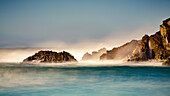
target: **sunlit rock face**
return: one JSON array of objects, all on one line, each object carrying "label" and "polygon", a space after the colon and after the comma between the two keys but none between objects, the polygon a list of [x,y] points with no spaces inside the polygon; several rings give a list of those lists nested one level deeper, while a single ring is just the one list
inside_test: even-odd
[{"label": "sunlit rock face", "polygon": [[104,53],[106,53],[106,48],[103,48],[97,51],[93,51],[92,54],[89,54],[88,52],[83,55],[82,60],[99,60],[101,55]]},{"label": "sunlit rock face", "polygon": [[136,53],[127,60],[132,61],[145,61],[149,59],[163,60],[167,58],[169,55],[170,57],[170,18],[165,20],[164,20],[162,25],[160,25],[160,30],[161,31],[157,32],[149,37],[148,35],[143,36],[142,39],[140,46],[140,52],[138,53]]},{"label": "sunlit rock face", "polygon": [[148,35],[144,35],[142,38],[141,42],[139,42],[132,54],[131,57],[130,55],[128,61],[147,61],[148,59],[152,59],[153,57],[153,53],[151,48],[151,44],[150,37]]},{"label": "sunlit rock face", "polygon": [[158,59],[156,60],[161,59],[166,59],[170,54],[169,49],[168,51],[164,45],[165,42],[164,41],[160,32],[158,32],[156,33],[155,34],[150,36],[151,46],[152,51],[153,49],[153,53],[154,59]]},{"label": "sunlit rock face", "polygon": [[146,61],[150,59],[163,60],[164,60],[170,56],[170,18],[165,20],[164,20],[162,25],[160,25],[160,31],[155,33],[156,34],[150,35],[152,36],[144,35],[141,40],[142,41],[132,40],[131,42],[127,43],[122,46],[118,47],[108,51],[104,54],[101,57],[100,55],[100,60],[106,60],[121,59],[125,59],[129,61]]},{"label": "sunlit rock face", "polygon": [[108,50],[107,52],[100,56],[100,60],[107,60],[118,59],[116,60],[121,59],[123,59],[127,57],[127,56],[132,54],[139,42],[138,40],[132,40],[132,41],[125,44],[119,47],[115,48],[111,49],[113,50]]},{"label": "sunlit rock face", "polygon": [[164,47],[168,50],[170,50],[170,18],[167,19],[162,22],[164,23],[160,25],[160,31],[162,38]]},{"label": "sunlit rock face", "polygon": [[151,49],[153,50],[154,59],[158,59],[156,60],[160,59],[163,60],[161,59],[166,59],[169,55],[170,57],[170,18],[167,19],[162,22],[164,23],[160,25],[160,31],[156,33],[155,34],[150,36],[151,45]]},{"label": "sunlit rock face", "polygon": [[77,60],[69,53],[64,51],[62,52],[56,53],[58,52],[48,51],[39,51],[39,52],[34,54],[34,55],[27,58],[23,60],[23,63],[31,63],[29,62],[34,63],[56,63],[71,62],[77,62]]}]

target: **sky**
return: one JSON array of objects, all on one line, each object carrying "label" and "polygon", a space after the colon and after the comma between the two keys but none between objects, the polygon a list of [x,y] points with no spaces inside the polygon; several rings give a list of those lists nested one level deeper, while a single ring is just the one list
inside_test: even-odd
[{"label": "sky", "polygon": [[110,48],[121,45],[134,39],[140,40],[143,35],[147,34],[151,35],[158,31],[159,31],[159,26],[163,20],[170,17],[170,0],[0,0],[0,48],[12,48],[35,47],[53,47],[60,48],[67,47],[74,48],[78,47],[87,48],[99,48],[103,47]]}]

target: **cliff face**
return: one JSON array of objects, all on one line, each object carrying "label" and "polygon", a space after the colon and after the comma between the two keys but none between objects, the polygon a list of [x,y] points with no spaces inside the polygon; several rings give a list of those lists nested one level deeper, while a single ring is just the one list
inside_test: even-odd
[{"label": "cliff face", "polygon": [[106,48],[103,48],[97,51],[93,51],[92,54],[89,54],[88,52],[83,55],[82,60],[99,60],[100,56],[104,53],[106,53]]},{"label": "cliff face", "polygon": [[164,39],[163,38],[163,37],[160,32],[158,32],[155,34],[150,36],[151,46],[152,51],[153,49],[153,58],[156,59],[166,59],[169,55],[170,57],[170,50],[167,50],[166,46],[164,45],[165,43]]},{"label": "cliff face", "polygon": [[134,55],[130,57],[129,61],[144,61],[150,59],[163,60],[167,58],[169,55],[170,57],[170,18],[165,20],[164,20],[162,25],[160,25],[160,30],[161,31],[157,32],[149,37],[148,35],[143,36],[140,46],[140,52],[138,54],[134,54]]},{"label": "cliff face", "polygon": [[163,64],[163,65],[168,66],[170,66],[170,55]]},{"label": "cliff face", "polygon": [[150,52],[149,41],[149,37],[150,36],[147,35],[143,36],[141,43],[141,50],[140,57],[144,60],[146,60],[150,58]]},{"label": "cliff face", "polygon": [[100,57],[101,60],[105,60],[120,59],[126,59],[126,57],[128,61],[146,61],[150,59],[163,60],[164,60],[170,56],[170,18],[163,21],[163,24],[160,25],[160,31],[150,36],[147,35],[143,36],[141,41],[135,41],[135,40],[125,44],[126,45],[121,46],[117,48],[113,48],[112,50],[107,51],[107,53],[106,53],[101,56]]},{"label": "cliff face", "polygon": [[64,51],[59,53],[51,51],[39,51],[39,52],[34,54],[34,55],[27,58],[22,61],[25,62],[29,62],[42,63],[40,62],[49,63],[55,63],[70,62],[77,62],[77,61],[72,55],[67,52]]},{"label": "cliff face", "polygon": [[170,50],[170,18],[167,19],[162,22],[164,23],[160,25],[160,32],[162,37],[163,43],[164,48],[166,48],[166,50]]},{"label": "cliff face", "polygon": [[140,41],[134,40],[132,40],[132,41],[121,46],[116,48],[111,49],[113,50],[108,50],[107,53],[104,54],[100,56],[100,60],[106,60],[119,59],[123,59],[127,57],[129,55],[131,55]]}]

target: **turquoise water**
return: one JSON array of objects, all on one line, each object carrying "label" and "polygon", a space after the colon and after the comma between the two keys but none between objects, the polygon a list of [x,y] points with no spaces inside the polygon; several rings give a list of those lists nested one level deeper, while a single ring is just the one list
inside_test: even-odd
[{"label": "turquoise water", "polygon": [[6,64],[0,63],[0,96],[57,96],[170,96],[170,67],[133,67],[124,66],[104,67],[83,67],[69,68],[65,68],[50,66],[37,66],[33,65],[11,64]]}]

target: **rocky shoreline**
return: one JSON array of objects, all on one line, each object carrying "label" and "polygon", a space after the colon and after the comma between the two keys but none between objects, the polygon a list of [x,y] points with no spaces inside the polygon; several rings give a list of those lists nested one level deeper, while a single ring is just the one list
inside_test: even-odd
[{"label": "rocky shoreline", "polygon": [[[114,48],[111,50],[106,50],[106,48],[103,48],[97,51],[93,51],[90,55],[87,51],[82,58],[83,61],[90,60],[121,60],[123,59],[129,62],[134,62],[132,61],[139,62],[152,60],[161,61],[165,61],[163,64],[163,65],[170,66],[170,18],[169,18],[165,20],[164,20],[162,24],[160,26],[160,31],[159,31],[154,34],[150,36],[146,34],[146,35],[143,36],[141,40],[133,40],[119,47]],[[34,55],[27,58],[22,61],[25,62],[36,62],[43,63],[45,62],[50,63],[54,63],[73,62],[77,62],[77,60],[69,53],[64,51],[59,53],[51,51],[39,51],[39,52],[34,54]]]}]

